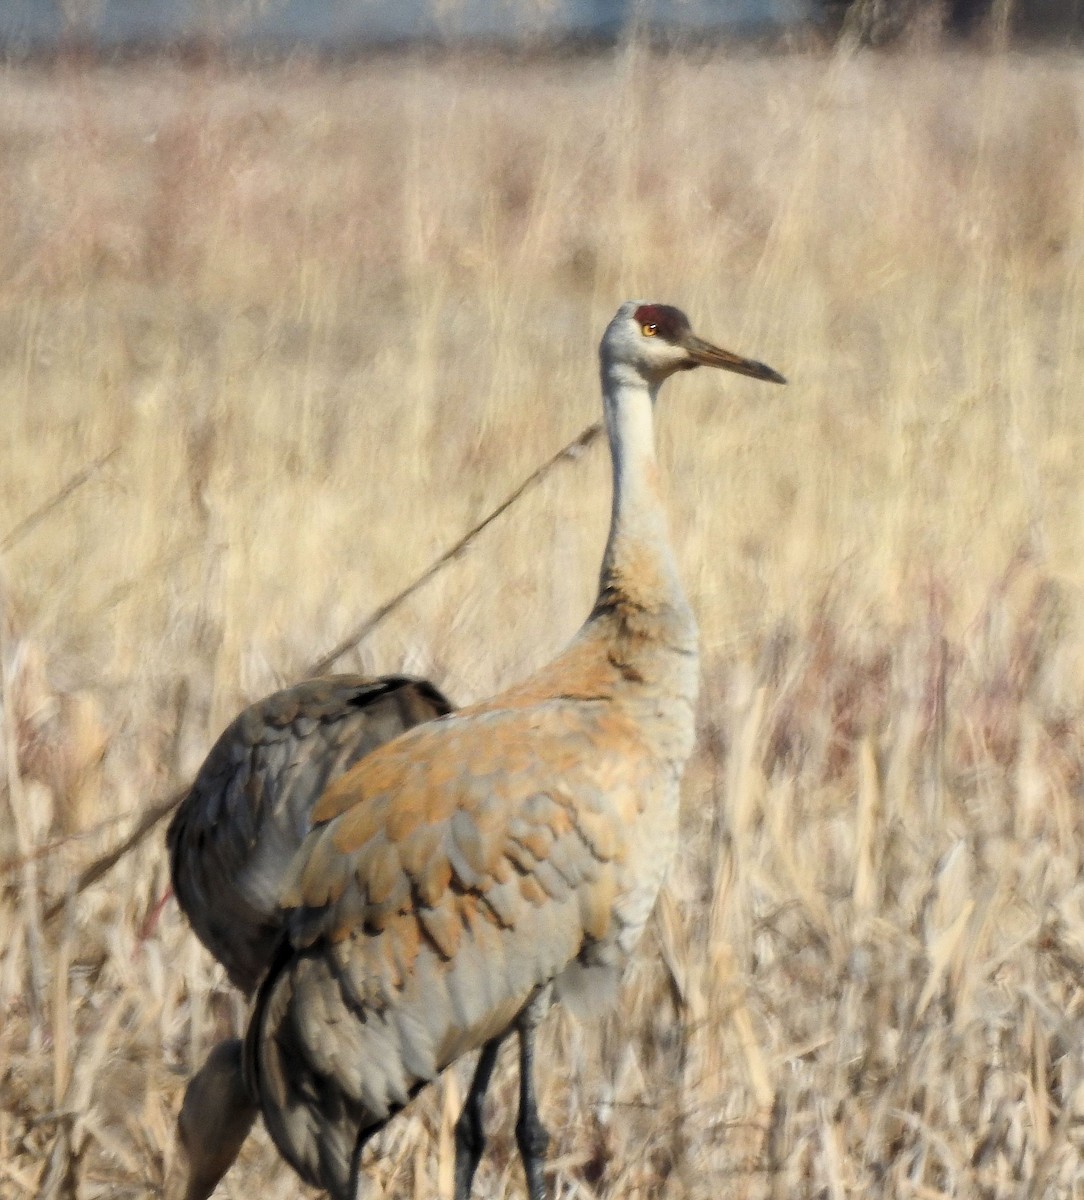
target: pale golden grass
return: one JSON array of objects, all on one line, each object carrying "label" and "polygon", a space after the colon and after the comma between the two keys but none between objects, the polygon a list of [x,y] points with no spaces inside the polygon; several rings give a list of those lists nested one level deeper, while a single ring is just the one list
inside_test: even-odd
[{"label": "pale golden grass", "polygon": [[[537,463],[597,415],[594,345],[608,315],[630,294],[682,304],[705,334],[788,373],[786,392],[705,372],[671,383],[658,416],[677,551],[705,636],[700,748],[687,776],[684,854],[611,1019],[592,1029],[554,1013],[546,1026],[542,1098],[561,1197],[1084,1197],[1082,1060],[1084,667],[1084,405],[1084,75],[1078,60],[1002,57],[657,57],[633,46],[604,59],[568,62],[382,61],[340,69],[4,69],[0,89],[0,541],[89,461],[119,445],[119,453],[3,555],[0,991],[0,1196],[154,1195],[173,1158],[172,1124],[185,1076],[215,1038],[241,1026],[244,1009],[171,907],[145,927],[168,878],[157,836],[49,924],[42,911],[148,804],[188,776],[238,706],[287,681],[419,570]],[[599,448],[560,470],[363,645],[351,666],[429,673],[459,701],[484,694],[547,658],[573,632],[589,603],[608,514],[606,464]],[[392,1124],[369,1156],[373,1196],[446,1196],[459,1078],[453,1073]],[[513,1072],[501,1071],[478,1195],[523,1194],[512,1138]],[[260,1132],[221,1189],[225,1196],[293,1197],[300,1189]]]}]

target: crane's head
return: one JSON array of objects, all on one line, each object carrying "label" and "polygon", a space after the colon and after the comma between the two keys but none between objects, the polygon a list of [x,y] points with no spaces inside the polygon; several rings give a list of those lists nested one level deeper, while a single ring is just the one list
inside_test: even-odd
[{"label": "crane's head", "polygon": [[702,366],[713,366],[758,379],[781,384],[786,382],[784,377],[763,363],[742,357],[720,348],[695,335],[685,314],[673,306],[629,300],[621,306],[604,333],[600,349],[603,365],[633,370],[650,384],[656,386],[675,372]]}]

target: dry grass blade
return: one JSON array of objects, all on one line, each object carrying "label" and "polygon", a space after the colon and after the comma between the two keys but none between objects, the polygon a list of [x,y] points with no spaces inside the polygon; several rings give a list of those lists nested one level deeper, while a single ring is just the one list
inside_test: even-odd
[{"label": "dry grass blade", "polygon": [[873,911],[876,897],[876,845],[882,808],[880,782],[875,749],[868,737],[863,739],[859,752],[858,810],[856,816],[856,848],[854,878],[852,893],[856,912],[863,913]]}]

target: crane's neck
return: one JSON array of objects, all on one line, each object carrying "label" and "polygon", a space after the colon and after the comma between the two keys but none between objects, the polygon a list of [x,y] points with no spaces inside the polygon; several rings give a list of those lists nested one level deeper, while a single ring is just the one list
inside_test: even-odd
[{"label": "crane's neck", "polygon": [[667,637],[676,634],[695,645],[695,624],[682,589],[670,543],[655,450],[653,415],[657,389],[631,367],[603,359],[601,369],[604,408],[613,464],[613,501],[611,525],[601,570],[598,608],[622,609],[659,622],[668,627]]},{"label": "crane's neck", "polygon": [[608,703],[607,711],[621,713],[630,720],[646,764],[655,764],[668,781],[663,793],[676,803],[676,781],[694,743],[694,712],[699,678],[696,623],[682,590],[670,545],[654,448],[653,407],[656,389],[626,368],[607,366],[604,341],[602,375],[605,412],[613,462],[614,489],[611,527],[601,569],[598,595],[592,612],[567,650],[520,687],[502,695],[501,706],[534,704],[552,699],[589,701]]}]

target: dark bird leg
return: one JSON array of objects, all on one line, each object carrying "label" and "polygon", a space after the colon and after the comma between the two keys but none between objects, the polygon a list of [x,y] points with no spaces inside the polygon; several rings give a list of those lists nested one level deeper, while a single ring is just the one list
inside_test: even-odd
[{"label": "dark bird leg", "polygon": [[468,1200],[474,1175],[486,1143],[483,1118],[484,1102],[502,1038],[498,1037],[486,1043],[482,1048],[466,1101],[455,1127],[455,1138],[456,1148],[454,1200]]},{"label": "dark bird leg", "polygon": [[[544,1156],[549,1144],[549,1135],[539,1119],[533,1083],[534,1041],[535,1030],[547,1011],[550,1003],[549,989],[535,994],[515,1020],[520,1039],[520,1108],[516,1128],[516,1136],[524,1166],[530,1200],[546,1200],[543,1173]],[[483,1044],[464,1106],[455,1127],[456,1158],[455,1165],[454,1200],[469,1200],[472,1183],[486,1143],[484,1127],[484,1102],[504,1034]],[[351,1167],[349,1196],[357,1195],[362,1150],[376,1128],[364,1131],[356,1142]]]},{"label": "dark bird leg", "polygon": [[[456,1146],[454,1200],[468,1200],[474,1176],[486,1143],[484,1127],[484,1101],[495,1065],[498,1051],[504,1035],[500,1035],[483,1045],[463,1109],[455,1127],[455,1142]],[[364,1130],[356,1142],[351,1169],[350,1196],[357,1195],[360,1174],[361,1152],[376,1129]]]},{"label": "dark bird leg", "polygon": [[516,1129],[516,1137],[523,1163],[530,1200],[545,1200],[544,1159],[550,1138],[539,1117],[533,1079],[534,1045],[535,1032],[548,1008],[550,999],[548,989],[536,994],[522,1011],[517,1021],[520,1041],[520,1106]]}]

